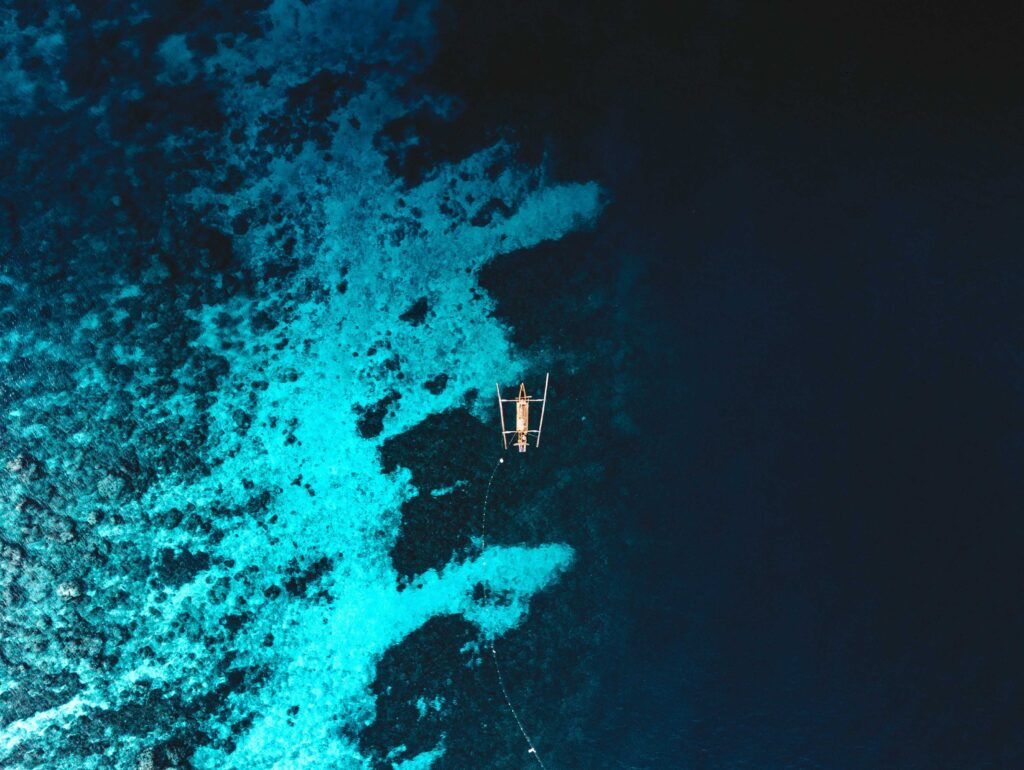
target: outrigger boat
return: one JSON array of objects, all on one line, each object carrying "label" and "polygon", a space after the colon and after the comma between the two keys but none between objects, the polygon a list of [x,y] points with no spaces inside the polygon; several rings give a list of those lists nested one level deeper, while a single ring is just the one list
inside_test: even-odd
[{"label": "outrigger boat", "polygon": [[[512,445],[517,447],[520,453],[526,452],[529,436],[535,436],[534,446],[539,447],[548,390],[549,373],[546,373],[545,379],[544,394],[542,398],[536,398],[528,396],[524,383],[520,384],[518,396],[513,399],[504,399],[501,394],[500,385],[496,384],[502,430],[502,437],[504,448],[508,449],[510,436],[515,436]],[[504,413],[506,403],[514,403],[516,407],[516,426],[514,430],[507,430],[505,426]],[[530,429],[529,414],[529,405],[537,401],[542,404],[539,422],[536,430]]]}]

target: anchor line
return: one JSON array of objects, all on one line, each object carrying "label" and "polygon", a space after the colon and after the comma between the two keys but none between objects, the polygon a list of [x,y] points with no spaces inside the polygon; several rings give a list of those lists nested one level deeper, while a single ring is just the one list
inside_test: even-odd
[{"label": "anchor line", "polygon": [[[488,642],[498,681],[504,699],[519,729],[529,748],[528,752],[542,769],[547,770],[536,749],[509,695],[499,661],[495,644],[492,637]],[[487,484],[484,499],[481,518],[481,552],[486,551],[487,525],[487,510],[491,488],[498,469],[505,462],[502,455],[495,464]]]}]

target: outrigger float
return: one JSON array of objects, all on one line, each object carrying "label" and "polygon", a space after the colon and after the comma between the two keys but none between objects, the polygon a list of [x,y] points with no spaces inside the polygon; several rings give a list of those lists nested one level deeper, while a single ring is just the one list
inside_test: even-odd
[{"label": "outrigger float", "polygon": [[[502,430],[502,437],[504,448],[508,449],[510,436],[515,436],[512,445],[517,447],[520,453],[526,452],[530,436],[534,436],[534,446],[539,447],[548,390],[549,373],[546,373],[543,398],[530,397],[526,391],[525,383],[521,383],[517,397],[513,399],[504,399],[501,394],[500,385],[496,384]],[[515,430],[506,430],[504,415],[506,403],[512,403],[516,405]],[[530,404],[538,401],[542,404],[538,426],[536,430],[530,428],[529,413]]]}]

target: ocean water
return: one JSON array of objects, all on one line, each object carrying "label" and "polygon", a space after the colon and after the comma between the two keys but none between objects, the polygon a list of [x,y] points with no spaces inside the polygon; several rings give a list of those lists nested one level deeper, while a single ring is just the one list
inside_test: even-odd
[{"label": "ocean water", "polygon": [[[479,539],[483,484],[500,454],[493,381],[536,383],[568,354],[518,347],[478,277],[490,260],[589,228],[602,215],[603,191],[591,180],[552,181],[542,163],[524,164],[502,138],[414,179],[398,169],[424,149],[406,120],[412,115],[444,115],[464,107],[414,84],[431,52],[434,31],[429,4],[285,1],[231,6],[115,3],[99,7],[16,5],[3,10],[3,192],[0,352],[3,415],[0,520],[3,632],[0,648],[0,764],[5,768],[427,768],[446,757],[461,767],[517,766],[526,749],[505,711],[481,644],[525,625],[538,594],[555,591],[575,563],[577,546],[542,524],[558,497],[516,494],[514,484],[529,484],[522,465],[497,478],[487,544]],[[495,721],[500,741],[469,738],[460,720]],[[552,400],[569,395],[556,372]]]},{"label": "ocean water", "polygon": [[[0,762],[2,770],[309,768],[524,770],[691,770],[999,770],[1024,766],[1024,616],[1021,344],[1024,240],[1020,20],[937,4],[561,2],[290,0],[68,3],[10,0],[0,6]],[[552,375],[541,448],[502,454],[493,383],[537,390]],[[531,755],[501,684],[538,753]]]}]

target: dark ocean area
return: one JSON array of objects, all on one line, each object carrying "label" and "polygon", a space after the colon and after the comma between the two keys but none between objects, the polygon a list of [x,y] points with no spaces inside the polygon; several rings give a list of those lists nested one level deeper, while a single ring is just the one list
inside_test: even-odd
[{"label": "dark ocean area", "polygon": [[[1024,767],[1024,300],[1024,60],[1019,49],[1024,15],[943,3],[515,2],[320,0],[54,3],[9,1],[0,3],[0,760],[2,770],[427,770],[739,770],[1000,770]],[[503,452],[495,387],[537,395],[551,372],[541,446]]]}]

